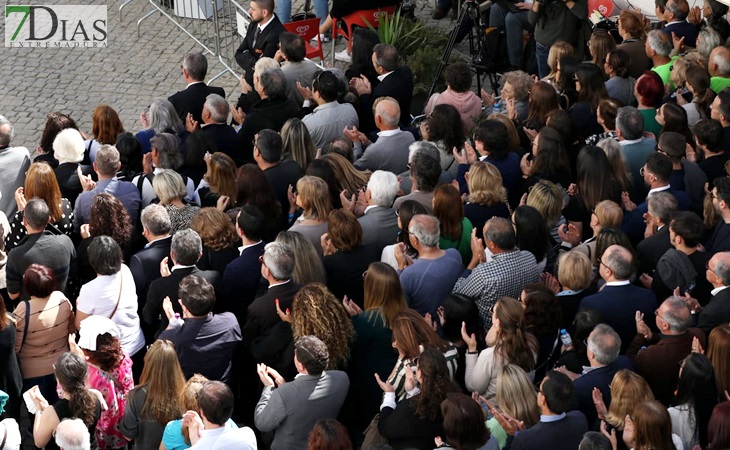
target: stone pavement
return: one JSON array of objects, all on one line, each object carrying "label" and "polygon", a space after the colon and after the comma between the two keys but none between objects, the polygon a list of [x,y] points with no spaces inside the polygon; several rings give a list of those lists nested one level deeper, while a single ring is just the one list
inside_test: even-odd
[{"label": "stone pavement", "polygon": [[[126,130],[134,132],[141,130],[140,114],[155,97],[166,97],[185,87],[180,71],[180,59],[185,52],[203,49],[161,14],[156,13],[143,22],[141,36],[137,36],[136,21],[154,8],[145,0],[134,0],[126,6],[121,21],[118,11],[121,0],[108,2],[108,39],[106,48],[3,48],[0,75],[3,87],[0,91],[0,114],[4,115],[15,125],[15,138],[12,144],[25,146],[32,152],[38,144],[44,126],[46,114],[56,110],[70,115],[84,132],[91,133],[91,115],[97,104],[108,104],[118,112]],[[430,26],[438,27],[447,32],[456,24],[448,18],[434,22],[430,17],[434,7],[433,0],[417,0],[416,14]],[[237,80],[232,74],[225,74],[212,84],[225,88],[228,99],[232,102],[240,93]],[[98,0],[44,0],[43,5],[78,4],[106,4]],[[217,59],[208,53],[209,77],[226,69]],[[295,0],[293,12],[297,12],[303,5],[303,0]],[[325,56],[329,57],[331,44],[325,44]],[[0,26],[0,35],[4,37],[4,21]],[[338,43],[337,50],[344,48],[344,43]]]}]

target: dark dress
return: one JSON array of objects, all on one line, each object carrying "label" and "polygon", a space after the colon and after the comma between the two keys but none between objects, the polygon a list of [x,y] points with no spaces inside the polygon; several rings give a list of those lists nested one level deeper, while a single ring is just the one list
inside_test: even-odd
[{"label": "dark dress", "polygon": [[216,250],[203,246],[203,254],[202,256],[196,265],[200,270],[213,270],[223,274],[227,265],[232,261],[239,256],[238,246],[234,244],[229,247],[220,250]]},{"label": "dark dress", "polygon": [[[94,395],[95,403],[94,418],[92,424],[87,427],[91,438],[90,445],[90,450],[98,450],[99,448],[95,432],[96,426],[101,414],[101,403]],[[61,422],[62,420],[69,418],[73,418],[74,416],[70,408],[69,401],[66,399],[60,399],[53,406]],[[45,450],[57,450],[59,449],[53,437],[46,446]]]},{"label": "dark dress", "polygon": [[146,387],[142,386],[131,391],[128,395],[125,412],[120,428],[125,437],[134,440],[134,448],[138,450],[157,450],[161,442],[164,429],[166,424],[162,424],[152,419],[142,418],[141,413],[146,397]]},{"label": "dark dress", "polygon": [[489,206],[473,203],[467,203],[464,207],[464,215],[472,224],[476,230],[476,235],[479,239],[483,238],[483,229],[486,222],[493,217],[510,218],[509,210],[505,202],[502,202]]},{"label": "dark dress", "polygon": [[0,331],[0,389],[9,395],[9,404],[6,405],[6,411],[14,416],[18,413],[20,404],[18,401],[21,395],[22,379],[15,352],[16,330],[14,323],[6,317],[7,325],[4,330]]},{"label": "dark dress", "polygon": [[324,257],[323,262],[325,269],[327,281],[327,286],[337,299],[341,299],[346,295],[351,300],[355,302],[362,308],[364,301],[363,273],[368,270],[369,263],[378,261],[371,252],[361,245],[357,249],[347,252],[338,252]]},{"label": "dark dress", "polygon": [[378,428],[381,435],[388,440],[389,445],[395,450],[406,449],[430,449],[434,447],[434,437],[439,436],[444,436],[443,427],[443,417],[439,413],[435,420],[423,419],[416,415],[415,408],[412,403],[413,397],[402,401],[394,408],[386,407],[381,410]]}]

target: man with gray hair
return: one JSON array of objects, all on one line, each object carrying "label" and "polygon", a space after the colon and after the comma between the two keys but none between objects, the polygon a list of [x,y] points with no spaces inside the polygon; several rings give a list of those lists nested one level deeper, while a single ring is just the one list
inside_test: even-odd
[{"label": "man with gray hair", "polygon": [[585,415],[589,423],[594,423],[597,418],[596,408],[593,401],[593,395],[594,389],[598,389],[601,393],[606,404],[610,404],[610,385],[616,372],[624,369],[633,370],[633,365],[630,359],[625,356],[619,356],[621,345],[621,340],[617,333],[609,326],[604,324],[598,324],[590,334],[587,340],[587,348],[586,353],[589,364],[581,374],[574,374],[563,369],[558,369],[572,378],[576,394],[574,400],[572,409],[580,411]]},{"label": "man with gray hair", "polygon": [[[643,179],[640,171],[649,155],[655,152],[655,148],[657,143],[655,139],[643,136],[644,130],[644,118],[640,111],[634,107],[627,106],[618,109],[616,120],[616,132],[623,155],[633,180],[638,180]],[[634,182],[631,193],[631,199],[636,203],[640,203],[645,198],[647,191],[643,184]]]},{"label": "man with gray hair", "polygon": [[693,341],[697,338],[697,343],[705,349],[705,335],[699,328],[690,328],[692,317],[689,307],[682,298],[668,297],[655,312],[655,323],[658,333],[654,333],[644,321],[645,317],[640,311],[636,311],[635,319],[636,327],[636,335],[629,346],[627,354],[635,363],[637,373],[647,381],[656,399],[668,406],[673,399],[679,376],[677,368],[683,359],[693,351]]},{"label": "man with gray hair", "polygon": [[[187,131],[191,133],[198,131],[215,143],[215,148],[233,159],[239,167],[244,163],[236,130],[226,122],[230,111],[230,107],[224,98],[216,94],[210,94],[207,97],[203,107],[202,116],[202,125],[193,120],[192,116],[188,116],[185,126]],[[207,187],[207,182],[203,185]]]},{"label": "man with gray hair", "polygon": [[[643,218],[646,222],[646,230],[644,234],[644,239],[639,242],[636,247],[636,251],[638,256],[638,273],[648,275],[652,274],[662,256],[672,247],[672,243],[670,242],[669,225],[672,215],[677,211],[677,198],[668,191],[663,191],[655,193],[647,199],[647,211]],[[649,286],[644,285],[644,287],[650,288],[650,283]],[[635,218],[639,221],[639,215]]]},{"label": "man with gray hair", "polygon": [[88,428],[81,419],[76,418],[72,419],[64,419],[56,428],[54,436],[56,445],[62,450],[90,450],[90,434]]},{"label": "man with gray hair", "polygon": [[635,335],[634,318],[634,311],[639,311],[646,316],[652,315],[657,306],[655,294],[651,290],[632,285],[630,281],[634,263],[632,252],[619,245],[610,245],[598,259],[599,267],[599,274],[605,283],[601,291],[593,295],[585,297],[580,303],[579,310],[594,310],[602,316],[602,322],[612,327],[620,336],[622,344],[621,353],[625,352],[629,344]]},{"label": "man with gray hair", "polygon": [[[409,146],[408,164],[412,164],[416,154],[421,153],[430,156],[441,164],[441,157],[442,153],[434,143],[426,141],[416,141]],[[454,179],[454,175],[457,171],[459,163],[452,158],[452,162],[445,171],[443,167],[437,184],[451,183]],[[412,190],[413,184],[408,171],[399,174],[401,191],[404,195],[408,195]]]},{"label": "man with gray hair", "polygon": [[433,214],[433,206],[434,190],[438,183],[442,171],[439,161],[426,152],[417,152],[410,161],[409,176],[412,187],[410,194],[399,197],[394,202],[393,208],[398,210],[403,203],[408,200],[413,200],[421,204],[429,214]]},{"label": "man with gray hair", "polygon": [[295,263],[294,252],[290,246],[281,242],[272,242],[265,245],[263,256],[259,258],[261,262],[261,275],[269,284],[264,294],[255,299],[248,308],[243,332],[245,345],[250,348],[254,339],[267,331],[281,321],[277,313],[277,304],[281,311],[287,311],[291,309],[294,298],[301,286],[295,283],[291,278],[294,271]]},{"label": "man with gray hair", "polygon": [[201,122],[203,106],[208,95],[215,94],[225,98],[225,93],[224,88],[209,86],[204,82],[205,77],[207,73],[208,65],[205,55],[199,52],[189,52],[184,55],[181,66],[183,78],[186,84],[186,89],[178,92],[167,98],[175,108],[181,120],[185,123],[190,114],[195,122]]},{"label": "man with gray hair", "polygon": [[[168,322],[167,317],[163,314],[163,300],[167,297],[175,300],[181,280],[189,275],[196,275],[206,280],[215,289],[217,306],[224,302],[220,295],[220,274],[215,271],[206,271],[200,270],[195,266],[202,255],[202,241],[197,232],[191,229],[185,229],[175,233],[172,237],[169,258],[165,257],[160,263],[159,269],[161,277],[151,282],[149,288],[142,316],[145,322],[158,328],[158,334],[167,328]],[[172,302],[173,311],[182,315],[181,306],[176,302]],[[168,264],[170,259],[173,265],[171,270]],[[221,310],[220,305],[217,310]]]},{"label": "man with gray hair", "polygon": [[[399,123],[401,112],[398,102],[393,97],[381,97],[375,103],[375,124],[380,131],[376,142],[371,144],[359,131],[346,129],[345,134],[354,144],[355,148],[354,152],[357,159],[354,164],[358,170],[386,170],[398,174],[408,170],[408,146],[415,141],[412,133],[399,129]],[[363,144],[366,148],[363,154],[362,148]]]},{"label": "man with gray hair", "polygon": [[[148,242],[143,249],[132,256],[129,267],[135,281],[140,312],[143,311],[150,283],[157,279],[161,276],[160,269],[160,263],[167,258],[170,253],[171,243],[171,220],[165,207],[158,204],[152,204],[143,209],[141,215],[142,235]],[[147,328],[146,333],[147,339],[152,330]]]},{"label": "man with gray hair", "polygon": [[660,30],[651,30],[647,36],[645,47],[646,55],[651,59],[653,66],[652,71],[656,72],[661,78],[664,85],[670,83],[670,77],[673,61],[669,56],[672,49],[672,41],[670,36]]},{"label": "man with gray hair", "polygon": [[505,296],[516,298],[520,298],[521,292],[527,284],[536,282],[540,279],[536,261],[532,253],[516,248],[516,237],[514,228],[510,220],[502,218],[492,218],[486,222],[483,232],[484,240],[486,244],[486,253],[481,239],[477,239],[474,230],[471,244],[472,258],[467,267],[453,288],[453,292],[469,296],[475,299],[478,307],[481,319],[485,329],[489,329],[492,324],[492,318],[491,309],[498,299]]},{"label": "man with gray hair", "polygon": [[242,118],[242,124],[238,132],[239,144],[243,152],[243,160],[247,162],[254,162],[253,156],[254,142],[256,134],[265,129],[269,129],[280,132],[284,124],[290,119],[299,117],[299,106],[286,95],[287,82],[284,73],[278,68],[266,69],[255,81],[254,88],[261,98],[252,108],[249,113]]},{"label": "man with gray hair", "polygon": [[27,231],[27,236],[7,254],[6,273],[7,288],[10,299],[28,300],[29,296],[24,287],[23,278],[25,271],[30,265],[35,263],[44,265],[54,271],[56,280],[56,290],[65,291],[70,268],[76,257],[76,251],[70,238],[64,234],[56,235],[44,232],[48,224],[50,215],[49,209],[45,201],[39,198],[32,198],[27,201],[24,211],[22,223]]},{"label": "man with gray hair", "polygon": [[[134,177],[132,183],[136,185],[141,194],[143,208],[152,203],[157,197],[153,187],[152,181],[156,175],[169,170],[177,171],[183,164],[183,156],[180,150],[180,140],[176,135],[169,133],[160,133],[150,139],[151,151],[143,156],[143,173]],[[195,185],[191,178],[181,175],[185,184],[187,193],[185,200],[189,202],[193,202],[195,191]]]},{"label": "man with gray hair", "polygon": [[17,188],[24,186],[25,179],[25,175],[31,163],[29,152],[26,147],[13,147],[10,145],[14,135],[13,125],[4,116],[0,115],[0,209],[8,218],[12,218],[17,210],[14,194]]},{"label": "man with gray hair", "polygon": [[77,197],[74,210],[74,229],[78,232],[83,224],[89,223],[92,200],[99,193],[107,193],[118,199],[125,206],[133,224],[137,222],[141,205],[141,196],[139,191],[133,183],[116,179],[116,174],[121,167],[120,156],[116,147],[109,145],[102,145],[97,152],[93,167],[98,177],[98,181],[94,182],[91,177],[78,173],[84,191]]},{"label": "man with gray hair", "polygon": [[708,336],[715,327],[730,322],[730,290],[726,289],[730,286],[730,252],[719,252],[714,254],[707,264],[706,269],[706,275],[707,279],[714,288],[711,292],[712,296],[707,304],[702,308],[696,299],[690,297],[689,294],[685,294],[685,300],[695,312],[700,311],[697,327],[700,329]]},{"label": "man with gray hair", "polygon": [[[362,214],[358,219],[363,231],[362,245],[372,251],[375,259],[379,260],[384,247],[395,243],[398,232],[398,219],[392,204],[398,192],[398,180],[394,173],[379,170],[372,173],[365,191],[357,194],[357,203],[366,205]],[[357,214],[358,208],[353,197],[352,201],[343,201],[343,206]]]},{"label": "man with gray hair", "polygon": [[708,63],[708,69],[711,76],[710,86],[713,92],[718,93],[727,87],[730,87],[730,49],[724,46],[718,46],[711,51]]},{"label": "man with gray hair", "polygon": [[688,47],[695,48],[699,29],[697,25],[690,23],[686,20],[688,16],[690,8],[687,0],[668,0],[663,13],[663,19],[667,22],[662,31],[671,39],[674,35],[678,38],[684,38],[684,46]]},{"label": "man with gray hair", "polygon": [[409,299],[409,306],[423,315],[429,312],[433,318],[438,309],[450,294],[452,288],[463,271],[463,266],[460,254],[457,250],[452,248],[445,250],[439,248],[440,229],[438,218],[428,215],[414,215],[409,223],[408,238],[412,247],[417,251],[418,257],[414,263],[405,253],[407,246],[403,243],[397,243],[395,250],[395,257],[398,264],[398,271],[404,295]]}]

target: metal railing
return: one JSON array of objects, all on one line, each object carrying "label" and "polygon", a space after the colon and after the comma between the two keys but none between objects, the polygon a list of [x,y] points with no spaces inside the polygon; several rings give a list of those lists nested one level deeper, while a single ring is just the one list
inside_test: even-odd
[{"label": "metal railing", "polygon": [[[147,0],[154,9],[137,21],[137,34],[141,36],[141,24],[148,18],[157,13],[165,17],[191,38],[208,53],[217,58],[226,69],[208,79],[209,83],[228,73],[238,78],[241,71],[235,60],[235,53],[244,38],[251,19],[247,9],[236,0]],[[120,16],[123,7],[132,0],[129,0],[120,7]]]}]

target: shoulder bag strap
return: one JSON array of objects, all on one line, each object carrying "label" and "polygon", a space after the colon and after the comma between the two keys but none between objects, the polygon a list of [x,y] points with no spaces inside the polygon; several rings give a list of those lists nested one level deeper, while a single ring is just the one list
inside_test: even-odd
[{"label": "shoulder bag strap", "polygon": [[115,314],[118,308],[120,301],[122,293],[123,281],[123,273],[120,269],[120,285],[118,297],[116,304],[109,318],[111,320]]},{"label": "shoulder bag strap", "polygon": [[[22,351],[23,346],[27,336],[29,326],[30,316],[30,305],[28,300],[26,300],[25,302],[24,300],[25,306],[25,315],[24,324],[23,337],[21,342],[20,351]],[[1,446],[0,446],[1,449],[3,447]]]}]

